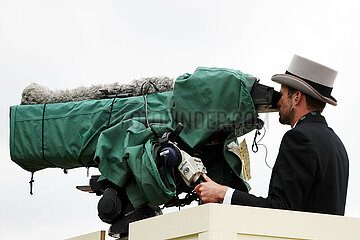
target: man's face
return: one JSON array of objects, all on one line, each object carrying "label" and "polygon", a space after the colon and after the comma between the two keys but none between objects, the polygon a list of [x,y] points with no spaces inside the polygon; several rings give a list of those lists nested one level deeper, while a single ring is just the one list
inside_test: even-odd
[{"label": "man's face", "polygon": [[279,122],[282,124],[286,124],[291,125],[291,124],[293,120],[293,110],[292,101],[291,97],[288,97],[288,89],[286,86],[282,85],[281,84],[281,88],[280,92],[282,96],[281,97],[277,104],[279,108]]}]

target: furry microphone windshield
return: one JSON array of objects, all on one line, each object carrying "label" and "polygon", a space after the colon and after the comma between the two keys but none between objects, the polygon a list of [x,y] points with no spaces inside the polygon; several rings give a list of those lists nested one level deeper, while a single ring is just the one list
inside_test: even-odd
[{"label": "furry microphone windshield", "polygon": [[[113,95],[126,94],[129,96],[139,96],[150,93],[171,91],[173,90],[174,80],[168,77],[151,77],[147,78],[143,78],[134,80],[131,83],[123,84],[118,83],[93,85],[89,87],[78,87],[74,89],[56,90],[50,90],[49,88],[33,83],[28,86],[24,89],[22,94],[21,105],[28,105],[50,103],[56,103],[76,101],[81,101],[91,99],[101,99],[106,98],[107,95]],[[107,90],[105,94],[102,90]]]}]

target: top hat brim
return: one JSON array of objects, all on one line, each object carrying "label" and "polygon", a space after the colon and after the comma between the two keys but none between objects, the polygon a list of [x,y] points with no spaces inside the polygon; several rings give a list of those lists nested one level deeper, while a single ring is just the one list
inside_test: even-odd
[{"label": "top hat brim", "polygon": [[324,96],[313,87],[309,84],[303,80],[295,76],[287,74],[277,74],[273,76],[272,76],[271,80],[280,84],[283,84],[305,93],[319,100],[332,105],[335,106],[337,105],[337,100],[333,97],[332,96],[328,97]]}]

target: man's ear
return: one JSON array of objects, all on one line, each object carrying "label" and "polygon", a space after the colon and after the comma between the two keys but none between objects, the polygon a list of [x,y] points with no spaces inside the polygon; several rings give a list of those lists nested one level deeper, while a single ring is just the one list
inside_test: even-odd
[{"label": "man's ear", "polygon": [[295,105],[297,105],[301,100],[303,96],[303,94],[299,91],[298,91],[293,95],[295,95],[294,102]]}]

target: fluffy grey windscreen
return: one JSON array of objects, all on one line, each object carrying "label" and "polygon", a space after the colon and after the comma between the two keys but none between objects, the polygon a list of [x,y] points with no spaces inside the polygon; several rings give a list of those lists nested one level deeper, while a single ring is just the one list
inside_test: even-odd
[{"label": "fluffy grey windscreen", "polygon": [[157,91],[162,92],[173,90],[174,80],[168,77],[151,77],[149,78],[144,78],[138,79],[126,84],[115,83],[94,85],[87,87],[78,87],[74,89],[56,90],[51,90],[46,87],[33,83],[28,86],[24,89],[22,94],[21,105],[26,105],[50,103],[55,103],[77,101],[81,101],[91,99],[102,99],[105,95],[100,90],[107,89],[110,95],[123,94],[131,94],[131,96],[138,96],[145,94],[153,93]]}]

